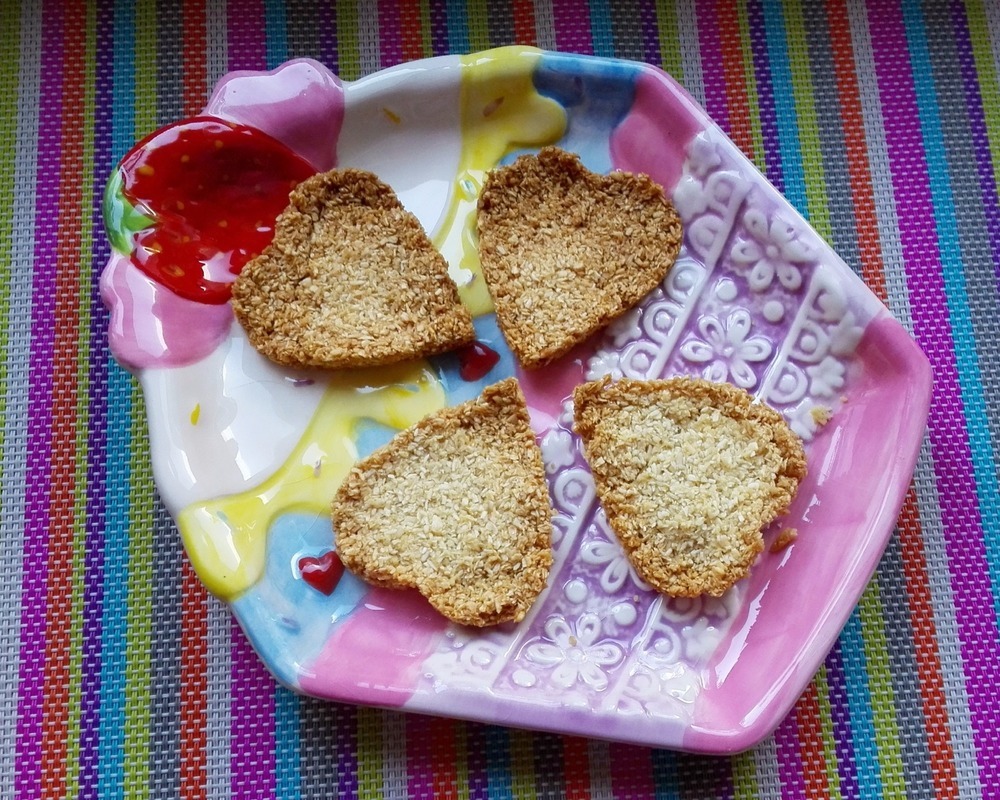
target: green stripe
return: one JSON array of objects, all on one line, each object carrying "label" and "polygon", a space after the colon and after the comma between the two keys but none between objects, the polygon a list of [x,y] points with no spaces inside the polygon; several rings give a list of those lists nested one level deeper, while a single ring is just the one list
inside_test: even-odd
[{"label": "green stripe", "polygon": [[859,614],[864,641],[865,661],[867,669],[877,754],[884,798],[906,798],[906,793],[898,724],[896,717],[894,695],[884,623],[886,618],[877,583],[873,581],[863,595],[859,604]]},{"label": "green stripe", "polygon": [[732,756],[732,775],[734,790],[734,800],[757,800],[761,794],[757,778],[757,771],[754,750]]},{"label": "green stripe", "polygon": [[748,16],[745,4],[739,4],[737,11],[740,34],[740,44],[744,67],[744,77],[750,115],[750,123],[753,154],[753,162],[760,171],[766,171],[766,151],[764,146],[758,93],[754,63],[754,57]]},{"label": "green stripe", "polygon": [[432,30],[430,8],[430,4],[429,0],[421,0],[420,7],[421,41],[422,53],[425,58],[433,56],[433,45],[431,31]]},{"label": "green stripe", "polygon": [[966,7],[971,43],[982,102],[989,146],[993,168],[994,182],[1000,177],[1000,88],[989,33],[989,25],[984,4],[973,0],[967,0]]},{"label": "green stripe", "polygon": [[815,679],[819,709],[824,758],[827,776],[827,797],[831,800],[841,800],[840,782],[836,749],[836,737],[833,724],[829,685],[827,680],[826,666],[822,665]]},{"label": "green stripe", "polygon": [[801,0],[789,0],[784,9],[789,63],[791,67],[792,88],[798,126],[799,147],[802,159],[803,174],[807,190],[807,203],[809,222],[824,239],[832,239],[832,232],[822,159],[818,120],[814,100],[815,96],[810,71],[806,31],[803,16]]},{"label": "green stripe", "polygon": [[513,796],[522,800],[536,800],[537,796],[534,764],[533,743],[533,735],[523,730],[511,729],[511,748],[512,784]]},{"label": "green stripe", "polygon": [[359,17],[355,2],[337,2],[336,9],[337,43],[339,55],[337,73],[342,80],[357,80],[361,74],[361,66],[359,36]]},{"label": "green stripe", "polygon": [[[123,766],[124,797],[141,797],[149,782],[150,748],[151,690],[150,684],[152,631],[152,583],[153,482],[148,447],[135,447],[130,460],[128,583],[125,682],[128,689],[125,700],[125,746],[127,751]],[[144,0],[137,5],[135,15],[135,126],[142,136],[156,128],[156,104],[150,98],[156,98],[157,46],[156,9],[154,0]],[[145,406],[139,385],[133,382],[130,418],[130,441],[147,442]]]},{"label": "green stripe", "polygon": [[680,50],[680,37],[675,5],[657,3],[656,10],[657,25],[661,56],[661,67],[679,83],[683,85],[685,81]]},{"label": "green stripe", "polygon": [[383,778],[381,766],[384,760],[383,745],[385,739],[382,728],[382,712],[371,708],[359,708],[357,716],[357,728],[358,796],[359,800],[378,800],[383,797]]},{"label": "green stripe", "polygon": [[[18,92],[14,91],[0,92],[0,479],[3,471],[4,434],[8,389],[8,375],[7,356],[9,344],[10,280],[12,273],[13,222],[15,197],[14,182],[17,126],[19,118],[17,111]],[[20,3],[5,3],[2,7],[2,24],[5,32],[0,38],[0,79],[6,87],[18,86],[20,78]]]},{"label": "green stripe", "polygon": [[[125,730],[124,739],[126,751],[123,767],[125,798],[141,797],[149,781],[151,701],[150,673],[151,669],[153,560],[152,556],[153,508],[152,474],[147,447],[134,448],[130,463],[128,582],[125,683],[127,689],[125,701]],[[146,442],[146,424],[145,407],[140,388],[134,384],[131,401],[130,439],[134,442]]]},{"label": "green stripe", "polygon": [[458,722],[455,733],[456,739],[456,775],[458,800],[469,800],[470,777],[468,759],[468,747],[469,723]]},{"label": "green stripe", "polygon": [[471,53],[492,48],[489,30],[489,4],[484,0],[468,0],[466,4],[468,24],[468,32]]}]

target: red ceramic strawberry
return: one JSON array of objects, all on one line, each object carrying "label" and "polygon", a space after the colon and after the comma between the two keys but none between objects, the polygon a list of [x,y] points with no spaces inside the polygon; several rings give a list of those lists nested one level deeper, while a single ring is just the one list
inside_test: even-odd
[{"label": "red ceramic strawberry", "polygon": [[122,193],[135,208],[150,217],[154,223],[135,234],[132,262],[147,275],[186,299],[219,305],[229,300],[231,283],[247,261],[259,254],[272,240],[275,219],[288,203],[289,190],[316,170],[279,141],[253,128],[211,117],[197,117],[165,127],[136,145],[120,164]]}]

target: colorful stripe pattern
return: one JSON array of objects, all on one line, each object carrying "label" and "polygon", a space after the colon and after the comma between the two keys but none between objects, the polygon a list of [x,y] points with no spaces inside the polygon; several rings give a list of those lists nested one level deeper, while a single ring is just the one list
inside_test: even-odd
[{"label": "colorful stripe pattern", "polygon": [[[163,0],[146,3],[51,1],[0,5],[0,618],[0,788],[15,797],[368,797],[986,797],[1000,793],[1000,496],[997,477],[1000,442],[1000,8],[983,0],[786,2],[698,0],[609,2],[404,0],[328,4],[317,0]],[[96,278],[107,253],[99,207],[104,178],[132,143],[150,129],[200,109],[212,85],[228,69],[265,69],[301,54],[319,58],[347,80],[400,61],[516,43],[648,61],[668,68],[906,324],[931,361],[936,387],[924,449],[895,535],[876,575],[821,671],[774,735],[748,754],[714,759],[298,699],[274,684],[224,610],[198,583],[155,496],[144,438],[142,399],[133,381],[109,356]]]}]

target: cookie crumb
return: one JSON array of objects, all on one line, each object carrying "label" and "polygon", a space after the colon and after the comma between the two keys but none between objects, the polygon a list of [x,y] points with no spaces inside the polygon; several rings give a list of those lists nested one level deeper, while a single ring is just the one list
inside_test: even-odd
[{"label": "cookie crumb", "polygon": [[810,409],[810,414],[813,421],[817,426],[821,427],[826,425],[832,417],[832,410],[824,406],[815,406]]},{"label": "cookie crumb", "polygon": [[798,535],[797,529],[789,527],[780,530],[777,536],[768,550],[772,553],[778,553],[784,550],[796,540]]}]

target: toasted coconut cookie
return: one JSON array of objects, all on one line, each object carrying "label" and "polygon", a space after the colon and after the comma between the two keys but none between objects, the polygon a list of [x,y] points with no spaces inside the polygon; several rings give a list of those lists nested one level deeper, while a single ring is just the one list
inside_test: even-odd
[{"label": "toasted coconut cookie", "polygon": [[282,365],[336,368],[382,365],[450,350],[475,338],[471,317],[459,298],[442,256],[436,251],[417,219],[404,209],[392,189],[369,172],[345,168],[311,176],[292,191],[289,205],[277,220],[273,241],[262,254],[246,265],[233,286],[233,309],[255,349]]},{"label": "toasted coconut cookie", "polygon": [[610,523],[640,577],[661,592],[675,597],[719,596],[745,575],[764,546],[761,529],[786,511],[807,471],[803,445],[776,411],[755,401],[743,390],[698,379],[677,378],[648,381],[606,379],[578,386],[574,394],[575,428],[581,435],[600,499]]},{"label": "toasted coconut cookie", "polygon": [[521,620],[546,583],[551,563],[551,510],[540,451],[531,429],[524,397],[515,379],[507,379],[486,389],[478,399],[434,413],[397,435],[390,443],[355,466],[338,491],[331,507],[338,554],[347,568],[373,584],[395,588],[417,588],[444,616],[463,625],[482,626]]},{"label": "toasted coconut cookie", "polygon": [[660,187],[644,175],[615,172],[603,177],[584,168],[577,156],[550,146],[535,156],[521,156],[511,165],[492,170],[479,197],[477,222],[482,270],[496,308],[497,320],[513,352],[525,367],[536,368],[554,360],[633,306],[663,280],[679,251],[682,234],[680,218]]}]

